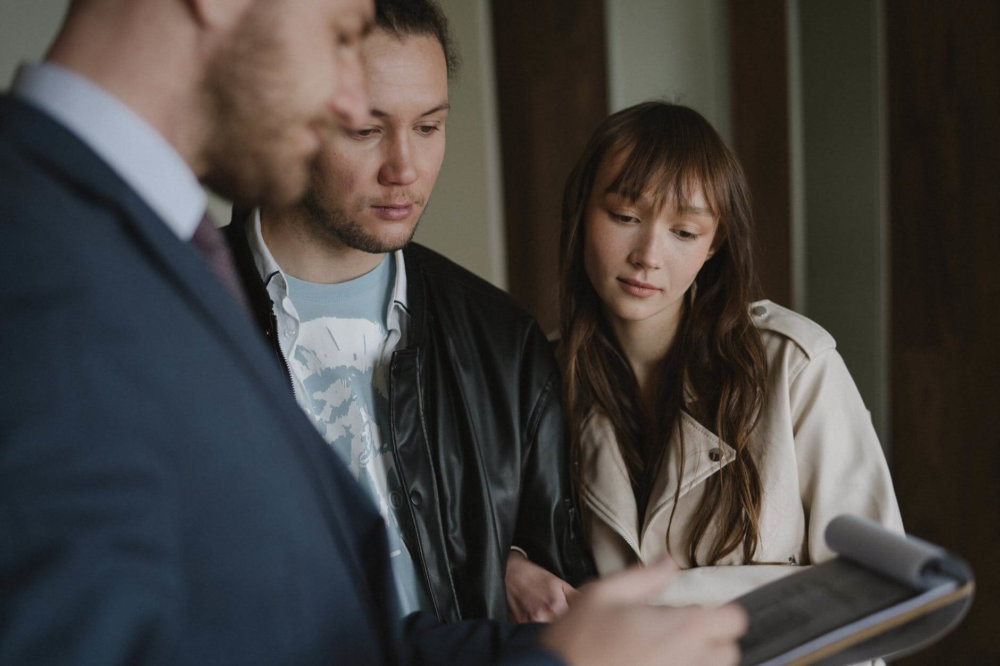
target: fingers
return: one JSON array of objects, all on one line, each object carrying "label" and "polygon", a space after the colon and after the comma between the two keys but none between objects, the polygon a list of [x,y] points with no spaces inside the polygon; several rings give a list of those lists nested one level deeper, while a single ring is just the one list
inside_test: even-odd
[{"label": "fingers", "polygon": [[715,617],[711,626],[714,631],[709,634],[721,640],[732,640],[738,638],[747,632],[748,624],[748,616],[744,608],[736,604],[730,604],[713,610]]},{"label": "fingers", "polygon": [[572,586],[556,576],[549,574],[545,583],[546,589],[539,589],[540,596],[537,603],[530,611],[530,621],[537,622],[551,622],[569,610],[569,597],[577,592]]},{"label": "fingers", "polygon": [[635,603],[646,602],[662,593],[676,574],[678,567],[669,557],[665,557],[645,567],[634,567],[618,573],[610,575],[591,584],[594,596],[599,596],[604,603]]},{"label": "fingers", "polygon": [[567,595],[576,591],[562,580],[558,580],[559,587],[551,592],[548,598],[547,612],[548,618],[544,621],[552,621],[569,610],[569,600]]},{"label": "fingers", "polygon": [[548,623],[554,621],[568,610],[568,605],[563,601],[562,603],[536,607],[531,613],[528,621],[539,623]]},{"label": "fingers", "polygon": [[735,641],[746,632],[748,625],[747,612],[736,603],[720,607],[709,607],[695,606],[673,607],[667,606],[649,607],[661,614],[659,622],[664,626],[671,625],[676,626],[682,634],[693,640],[697,639],[707,645],[735,645]]},{"label": "fingers", "polygon": [[610,588],[615,594],[601,597],[599,585],[581,591],[581,599],[559,620],[551,625],[542,635],[541,643],[573,666],[603,666],[610,663],[653,665],[666,663],[687,666],[724,666],[738,663],[740,656],[736,640],[746,627],[746,614],[738,605],[719,608],[652,606],[639,602],[623,601],[622,589],[627,597],[632,581],[645,582],[649,577],[631,576],[617,578],[616,584]]},{"label": "fingers", "polygon": [[511,621],[518,624],[532,622],[531,611],[523,606],[518,600],[508,595],[508,610],[510,622]]},{"label": "fingers", "polygon": [[740,663],[741,655],[740,649],[735,642],[727,642],[717,646],[717,648],[706,659],[704,663],[713,666],[735,666]]},{"label": "fingers", "polygon": [[515,622],[551,622],[566,612],[569,608],[568,599],[576,592],[574,588],[558,577],[514,551],[508,559],[505,585],[510,616]]},{"label": "fingers", "polygon": [[660,611],[657,623],[662,640],[657,646],[659,663],[668,658],[674,663],[710,666],[738,665],[741,656],[737,640],[746,630],[748,622],[746,612],[739,605],[731,604],[726,606],[713,608],[696,606],[676,607],[647,607],[647,611]]}]

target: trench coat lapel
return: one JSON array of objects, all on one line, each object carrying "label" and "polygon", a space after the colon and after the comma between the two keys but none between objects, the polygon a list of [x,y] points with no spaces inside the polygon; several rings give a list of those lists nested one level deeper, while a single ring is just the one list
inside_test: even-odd
[{"label": "trench coat lapel", "polygon": [[584,502],[597,519],[608,524],[613,530],[621,535],[636,550],[639,544],[637,507],[624,460],[621,454],[610,422],[604,415],[595,412],[589,416],[582,429],[581,446],[582,477],[585,481],[582,494]]},{"label": "trench coat lapel", "polygon": [[[682,499],[705,480],[735,459],[735,451],[686,412],[682,411],[652,491],[642,532],[638,528],[638,511],[626,467],[611,425],[607,418],[597,413],[592,414],[585,424],[581,441],[583,476],[587,481],[583,491],[583,500],[596,518],[606,523],[641,555],[643,539],[650,525],[673,509],[678,482],[679,437],[684,437],[685,455],[680,491],[676,499]],[[656,534],[652,538],[661,539],[662,535]]]},{"label": "trench coat lapel", "polygon": [[[735,459],[735,450],[702,425],[687,412],[682,410],[679,421],[671,438],[666,457],[655,482],[647,509],[644,530],[664,513],[672,511],[677,493],[677,500],[683,498],[707,479]],[[678,465],[681,436],[683,440],[685,452],[682,475],[678,474]],[[679,477],[681,486],[678,494],[677,490]]]}]

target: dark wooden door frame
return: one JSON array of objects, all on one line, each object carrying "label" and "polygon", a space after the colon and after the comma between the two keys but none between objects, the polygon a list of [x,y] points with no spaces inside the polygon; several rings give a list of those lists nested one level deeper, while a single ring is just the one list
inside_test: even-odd
[{"label": "dark wooden door frame", "polygon": [[728,0],[731,65],[733,148],[744,167],[753,197],[759,268],[764,296],[785,306],[793,306],[790,152],[787,24],[785,0]]},{"label": "dark wooden door frame", "polygon": [[536,317],[547,333],[558,327],[557,311],[558,245],[562,191],[567,176],[591,132],[606,117],[608,104],[603,0],[494,0],[492,8],[500,126],[509,292]]}]

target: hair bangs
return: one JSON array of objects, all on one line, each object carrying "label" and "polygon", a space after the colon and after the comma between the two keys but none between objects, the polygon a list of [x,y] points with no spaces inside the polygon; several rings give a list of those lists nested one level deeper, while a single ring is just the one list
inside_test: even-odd
[{"label": "hair bangs", "polygon": [[604,158],[620,162],[618,173],[607,189],[631,201],[645,200],[657,209],[671,201],[679,208],[688,207],[699,188],[710,211],[720,222],[729,216],[732,196],[730,177],[733,160],[728,150],[708,124],[699,116],[696,123],[686,116],[684,107],[654,107],[647,108],[640,118],[632,118],[630,125],[617,135],[608,147]]}]

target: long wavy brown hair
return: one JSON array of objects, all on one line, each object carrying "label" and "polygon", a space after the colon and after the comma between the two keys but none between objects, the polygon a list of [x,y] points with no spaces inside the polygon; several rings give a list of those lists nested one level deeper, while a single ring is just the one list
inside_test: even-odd
[{"label": "long wavy brown hair", "polygon": [[[759,473],[749,445],[764,399],[767,363],[763,342],[749,315],[750,302],[759,295],[751,231],[752,217],[748,187],[741,166],[709,122],[691,108],[663,102],[646,102],[612,114],[595,130],[571,174],[564,190],[560,252],[560,326],[565,362],[563,392],[569,429],[575,493],[579,499],[582,486],[580,459],[582,426],[594,410],[604,413],[612,424],[635,494],[641,522],[652,485],[683,409],[736,451],[735,460],[710,477],[684,543],[692,566],[715,563],[742,545],[743,562],[752,563],[758,540],[762,491]],[[660,374],[655,411],[648,413],[640,399],[637,380],[603,312],[603,306],[586,273],[584,264],[585,216],[597,172],[605,159],[621,159],[622,167],[608,189],[634,201],[646,194],[661,203],[672,197],[680,207],[699,186],[718,224],[713,245],[715,252],[698,273],[673,342]],[[683,437],[678,437],[678,487],[674,498],[678,500],[684,456]],[[708,545],[706,561],[700,563],[695,555],[704,539]]]}]

